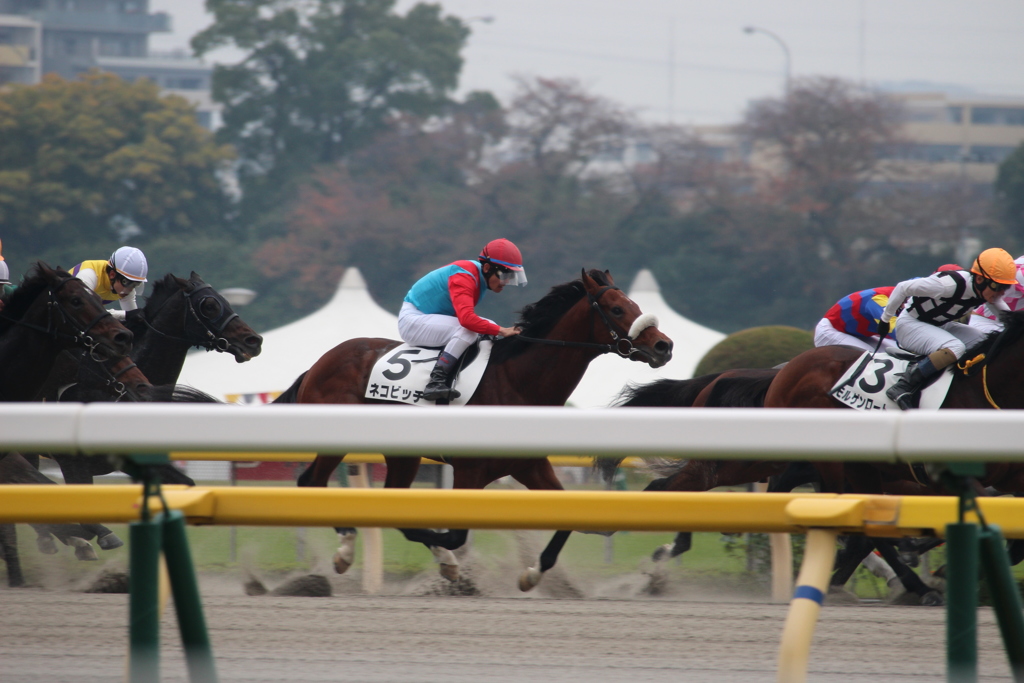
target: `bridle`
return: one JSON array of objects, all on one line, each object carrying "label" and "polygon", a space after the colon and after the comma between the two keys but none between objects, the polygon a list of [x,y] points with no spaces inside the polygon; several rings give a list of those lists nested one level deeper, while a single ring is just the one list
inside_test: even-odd
[{"label": "bridle", "polygon": [[[89,357],[98,362],[102,362],[105,358],[97,353],[97,349],[102,342],[93,338],[89,333],[96,324],[108,317],[112,317],[111,313],[101,306],[101,311],[91,322],[83,326],[67,310],[57,297],[57,293],[71,281],[81,281],[74,277],[63,278],[56,286],[48,288],[47,315],[47,324],[45,328],[19,319],[14,319],[0,314],[0,316],[16,324],[51,336],[54,340],[65,339],[83,347],[89,352]],[[68,325],[74,330],[73,335],[61,332],[61,325]]]},{"label": "bridle", "polygon": [[[210,284],[204,284],[183,294],[186,304],[184,314],[183,328],[185,336],[179,337],[161,331],[154,327],[144,314],[142,318],[147,327],[163,337],[212,351],[226,352],[230,347],[230,341],[223,336],[224,329],[235,319],[239,317],[214,289]],[[201,313],[203,304],[208,299],[212,299],[217,305],[217,314],[211,318]],[[196,334],[190,334],[190,328],[196,330]],[[207,292],[202,296],[196,296],[201,292]]]},{"label": "bridle", "polygon": [[527,337],[521,334],[514,337],[525,342],[568,347],[596,349],[602,354],[614,352],[625,359],[640,351],[634,347],[632,338],[630,338],[628,332],[622,333],[616,330],[616,327],[599,304],[601,298],[609,290],[622,291],[619,287],[612,285],[602,286],[594,295],[587,291],[591,316],[591,337],[594,338],[594,313],[596,313],[604,323],[609,334],[613,340],[613,344],[602,344],[591,342],[578,342]]}]

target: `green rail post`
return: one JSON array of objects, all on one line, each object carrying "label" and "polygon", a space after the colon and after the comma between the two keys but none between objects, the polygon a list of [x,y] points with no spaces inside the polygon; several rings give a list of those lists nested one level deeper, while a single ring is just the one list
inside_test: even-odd
[{"label": "green rail post", "polygon": [[162,529],[160,522],[152,520],[146,503],[152,482],[144,482],[144,501],[141,520],[130,524],[130,542],[129,603],[130,613],[129,646],[129,679],[131,683],[159,683],[159,572]]},{"label": "green rail post", "polygon": [[977,679],[977,626],[979,549],[978,526],[970,523],[947,524],[946,531],[947,569],[947,680],[951,683],[974,683]]},{"label": "green rail post", "polygon": [[195,683],[216,683],[217,677],[215,665],[203,611],[202,604],[187,537],[184,514],[179,510],[163,513],[163,549],[167,564],[184,651],[191,681]]},{"label": "green rail post", "polygon": [[980,543],[978,524],[964,522],[967,511],[973,511],[981,517],[976,501],[976,494],[972,477],[984,476],[986,466],[982,463],[950,463],[933,466],[933,472],[945,487],[958,496],[958,523],[946,525],[947,580],[946,587],[947,613],[947,680],[951,683],[975,683],[977,679],[977,617]]},{"label": "green rail post", "polygon": [[999,528],[994,525],[987,525],[980,536],[981,565],[989,585],[994,609],[1004,643],[1014,681],[1019,683],[1024,681],[1024,610],[1019,590],[1014,580],[1004,539]]}]

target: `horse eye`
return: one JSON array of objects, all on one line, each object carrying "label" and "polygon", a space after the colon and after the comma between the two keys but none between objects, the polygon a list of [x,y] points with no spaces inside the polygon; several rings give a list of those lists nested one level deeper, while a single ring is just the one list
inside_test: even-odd
[{"label": "horse eye", "polygon": [[616,316],[621,316],[624,312],[622,308],[618,306],[614,306],[611,310],[612,314]]},{"label": "horse eye", "polygon": [[70,301],[71,305],[74,307],[80,307],[82,304],[82,299],[78,296],[73,296]]}]

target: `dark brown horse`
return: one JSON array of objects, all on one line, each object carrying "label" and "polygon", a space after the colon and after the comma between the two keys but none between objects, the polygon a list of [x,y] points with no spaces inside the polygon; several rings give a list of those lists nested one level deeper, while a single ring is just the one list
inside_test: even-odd
[{"label": "dark brown horse", "polygon": [[[31,401],[37,396],[55,361],[62,352],[70,350],[83,350],[98,361],[119,363],[131,348],[132,334],[112,317],[103,307],[102,300],[81,281],[61,269],[38,262],[31,267],[18,289],[4,298],[0,321],[0,401]],[[12,557],[16,560],[14,525],[0,529],[0,553],[8,562],[8,582],[20,580],[20,567],[9,564]]]},{"label": "dark brown horse", "polygon": [[[671,360],[673,342],[658,330],[653,316],[646,316],[614,283],[608,271],[584,271],[580,279],[553,288],[543,299],[524,308],[517,324],[523,334],[495,341],[481,384],[469,402],[474,405],[530,405],[563,406],[583,376],[590,362],[603,353],[614,352],[627,359],[659,367]],[[381,402],[364,398],[368,375],[375,362],[400,343],[389,339],[358,338],[344,342],[325,354],[277,402],[351,404]],[[547,458],[461,458],[453,460],[454,488],[482,488],[501,477],[511,476],[529,489],[563,489]],[[465,543],[467,530],[451,530],[443,533],[419,529],[401,529],[407,539],[427,545],[440,560],[442,574],[453,581],[457,576],[457,562],[451,552]],[[385,453],[387,465],[386,488],[409,488],[418,470],[420,458]],[[299,486],[324,486],[344,455],[319,455],[299,479]],[[338,528],[341,546],[335,556],[336,571],[345,572],[352,560],[356,529]]]},{"label": "dark brown horse", "polygon": [[[1004,315],[1004,331],[991,334],[966,352],[962,360],[983,359],[965,369],[952,368],[953,378],[940,409],[1023,409],[1024,403],[1024,312]],[[828,393],[842,375],[863,353],[850,347],[834,346],[812,349],[797,356],[781,370],[766,394],[765,407],[836,408],[845,407]],[[857,493],[879,493],[893,485],[905,484],[916,485],[921,477],[908,466],[880,463],[816,463],[825,492],[842,493],[846,483]],[[1024,493],[1024,463],[988,463],[980,484],[1002,493]],[[922,492],[945,493],[937,487],[929,486]]]}]

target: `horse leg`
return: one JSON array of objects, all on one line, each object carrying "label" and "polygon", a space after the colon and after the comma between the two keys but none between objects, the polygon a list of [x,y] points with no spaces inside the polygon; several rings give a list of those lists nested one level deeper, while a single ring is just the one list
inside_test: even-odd
[{"label": "horse leg", "polygon": [[[426,529],[404,528],[398,529],[408,541],[423,544],[430,550],[439,566],[439,575],[452,582],[459,580],[459,562],[453,551],[465,545],[468,538],[468,529],[452,529],[441,531]],[[402,457],[388,456],[386,460],[388,468],[385,484],[386,488],[410,488],[420,467],[420,459],[416,457]],[[477,477],[467,477],[465,468],[455,466],[454,488],[482,488],[482,485],[477,486]]]},{"label": "horse leg", "polygon": [[906,590],[920,596],[922,605],[929,606],[944,606],[944,600],[940,593],[923,582],[918,575],[901,561],[892,541],[888,539],[874,539],[874,544],[885,561],[895,572]]},{"label": "horse leg", "polygon": [[[555,566],[558,557],[573,530],[557,530],[540,555],[537,565],[527,569],[519,576],[518,585],[521,591],[526,592],[531,590],[539,584],[545,572]],[[531,490],[564,490],[554,471],[549,460],[544,459],[525,461],[512,471],[512,476],[518,481]]]},{"label": "horse leg", "polygon": [[[114,472],[114,467],[105,456],[70,456],[59,454],[52,455],[60,467],[66,484],[94,484],[93,477]],[[125,544],[111,529],[101,524],[81,524],[86,535],[78,537],[86,541],[96,538],[100,549],[111,550],[121,547]],[[81,559],[96,559],[88,557],[90,552],[75,540],[76,555]],[[36,541],[42,552],[49,552],[43,548],[47,543],[41,536]],[[52,545],[52,540],[48,543]]]},{"label": "horse leg", "polygon": [[690,550],[692,546],[692,532],[678,532],[675,537],[672,543],[663,545],[656,549],[652,555],[653,562],[659,562],[671,559],[677,557]]},{"label": "horse leg", "polygon": [[830,580],[829,588],[842,588],[849,581],[857,567],[871,551],[872,544],[870,540],[862,536],[846,536],[845,546],[836,554],[835,569]]},{"label": "horse leg", "polygon": [[[317,455],[297,479],[297,487],[326,487],[333,472],[342,461],[345,456],[327,455]],[[332,559],[337,574],[344,574],[350,568],[354,560],[355,546],[357,535],[357,529],[350,527],[334,527],[339,539],[339,546]]]},{"label": "horse leg", "polygon": [[13,524],[0,524],[0,552],[7,566],[8,582],[9,587],[19,587],[25,584],[17,548],[17,539],[16,526]]}]

